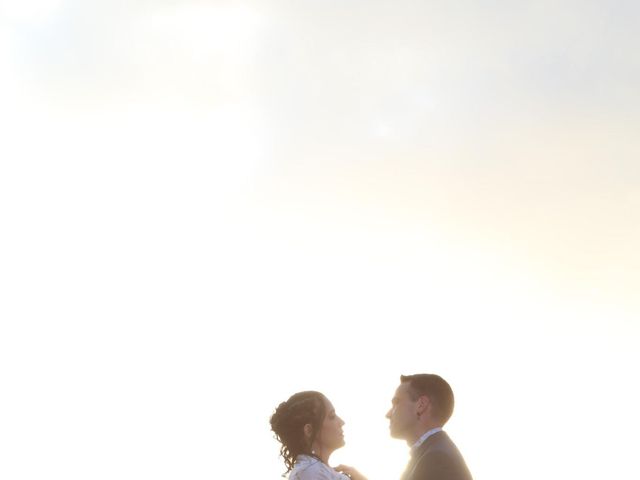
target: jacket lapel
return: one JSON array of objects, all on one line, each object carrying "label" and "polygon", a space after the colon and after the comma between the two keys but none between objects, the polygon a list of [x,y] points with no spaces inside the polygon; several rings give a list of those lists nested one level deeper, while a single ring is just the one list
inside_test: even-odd
[{"label": "jacket lapel", "polygon": [[431,446],[437,441],[437,437],[444,435],[447,435],[442,431],[434,434],[427,438],[422,445],[421,445],[415,450],[411,452],[411,458],[405,470],[399,480],[411,480],[414,472],[419,463],[428,452]]}]

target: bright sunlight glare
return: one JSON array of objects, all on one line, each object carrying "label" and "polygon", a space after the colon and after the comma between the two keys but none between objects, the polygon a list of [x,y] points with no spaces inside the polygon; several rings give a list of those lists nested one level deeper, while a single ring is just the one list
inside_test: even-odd
[{"label": "bright sunlight glare", "polygon": [[0,479],[205,479],[238,477],[278,479],[285,469],[268,421],[277,405],[299,390],[323,391],[344,420],[346,445],[329,462],[353,465],[371,480],[399,479],[408,459],[408,445],[390,438],[385,416],[401,374],[434,372],[449,380],[457,397],[454,414],[446,428],[464,455],[475,480],[640,477],[635,455],[639,394],[635,369],[639,363],[640,179],[637,166],[639,110],[637,55],[639,8],[632,3],[524,2],[515,8],[492,2],[419,2],[143,1],[0,0],[0,291],[0,450]]}]

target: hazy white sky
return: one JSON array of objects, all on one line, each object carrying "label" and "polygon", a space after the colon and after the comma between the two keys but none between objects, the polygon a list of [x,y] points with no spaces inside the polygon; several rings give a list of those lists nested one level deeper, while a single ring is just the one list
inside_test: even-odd
[{"label": "hazy white sky", "polygon": [[373,480],[397,479],[406,461],[406,446],[390,439],[384,417],[400,374],[436,371],[451,382],[459,400],[449,430],[466,457],[475,479],[640,477],[635,455],[640,393],[637,383],[640,267],[640,61],[637,2],[570,2],[266,1],[261,2],[0,0],[0,386],[0,477],[9,479],[218,478],[237,476],[278,479],[283,470],[267,421],[276,405],[300,389],[325,391],[346,423],[347,446],[335,454],[335,462],[353,463]]}]

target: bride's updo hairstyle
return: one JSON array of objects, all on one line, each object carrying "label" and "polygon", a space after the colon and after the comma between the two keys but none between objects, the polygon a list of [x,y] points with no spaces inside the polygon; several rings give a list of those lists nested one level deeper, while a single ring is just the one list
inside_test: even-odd
[{"label": "bride's updo hairstyle", "polygon": [[[271,430],[275,433],[275,437],[281,444],[280,452],[288,472],[292,471],[297,455],[302,454],[312,454],[311,446],[321,428],[326,412],[323,393],[313,391],[305,391],[294,394],[286,401],[281,403],[270,418]],[[307,423],[311,425],[311,435],[309,439],[305,438],[304,427]]]}]

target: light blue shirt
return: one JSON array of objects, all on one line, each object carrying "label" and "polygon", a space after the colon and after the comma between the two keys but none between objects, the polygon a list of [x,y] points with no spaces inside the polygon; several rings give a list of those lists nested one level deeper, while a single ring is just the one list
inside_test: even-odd
[{"label": "light blue shirt", "polygon": [[301,454],[297,456],[293,469],[289,475],[289,480],[350,480],[349,477],[335,470],[316,458],[308,455]]}]

